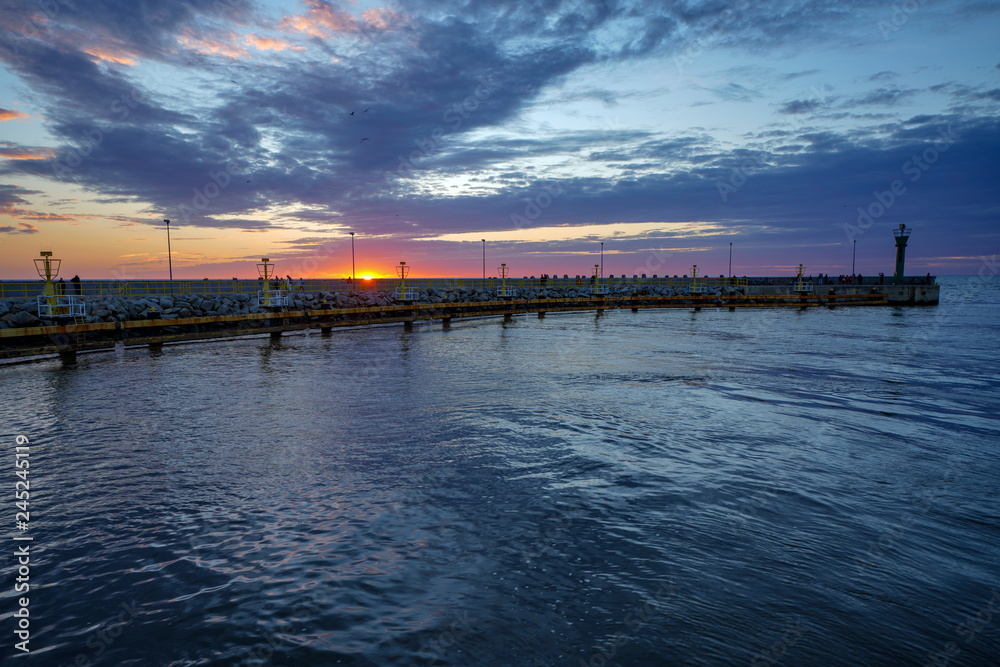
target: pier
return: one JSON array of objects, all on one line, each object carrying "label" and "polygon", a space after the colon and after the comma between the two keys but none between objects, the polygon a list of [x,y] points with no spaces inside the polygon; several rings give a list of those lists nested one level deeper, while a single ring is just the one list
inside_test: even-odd
[{"label": "pier", "polygon": [[398,323],[411,327],[416,320],[441,321],[446,327],[456,318],[501,316],[505,322],[518,315],[590,310],[600,314],[607,310],[627,308],[634,313],[650,308],[719,309],[792,307],[802,310],[821,307],[937,305],[941,291],[933,276],[904,276],[905,249],[911,232],[903,224],[895,231],[896,269],[892,277],[807,276],[801,263],[795,277],[709,277],[693,265],[688,276],[604,275],[596,263],[590,275],[512,278],[506,262],[497,267],[499,279],[421,279],[408,276],[412,267],[402,260],[396,268],[398,280],[327,280],[280,278],[269,258],[260,259],[257,280],[145,281],[55,281],[61,265],[49,250],[33,260],[41,281],[0,282],[0,360],[57,354],[71,364],[79,352],[113,349],[116,345],[161,347],[165,343],[267,334],[274,340],[287,332],[315,329],[328,334],[333,328]]},{"label": "pier", "polygon": [[[0,303],[0,360],[56,354],[71,363],[78,353],[113,349],[117,344],[158,348],[167,343],[268,334],[275,338],[284,333],[313,329],[327,334],[336,328],[398,323],[411,325],[416,321],[440,321],[447,326],[454,319],[499,317],[579,311],[668,309],[819,308],[937,304],[940,287],[935,284],[875,285],[814,285],[804,292],[803,282],[786,279],[753,279],[784,284],[749,284],[750,279],[698,279],[696,291],[683,278],[624,278],[616,279],[506,279],[501,287],[482,280],[408,280],[405,303],[381,281],[370,281],[376,289],[335,291],[307,289],[346,287],[346,281],[300,281],[275,305],[258,305],[258,281],[223,281],[116,283],[89,281],[78,284],[83,301],[89,306],[87,316],[46,316],[40,310],[50,297],[11,299],[9,293],[42,285],[1,283],[5,297]],[[27,323],[31,326],[11,326],[11,322]],[[269,298],[276,301],[278,289]]]}]

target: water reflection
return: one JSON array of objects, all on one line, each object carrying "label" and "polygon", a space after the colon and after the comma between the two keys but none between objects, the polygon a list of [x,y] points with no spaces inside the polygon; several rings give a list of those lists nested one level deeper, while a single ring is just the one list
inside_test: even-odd
[{"label": "water reflection", "polygon": [[[787,664],[821,664],[846,651],[851,664],[917,663],[950,639],[953,621],[982,603],[987,583],[999,579],[997,527],[987,503],[996,478],[998,362],[988,335],[995,315],[965,319],[966,334],[944,346],[918,334],[934,314],[897,315],[884,309],[826,310],[741,312],[615,311],[455,322],[449,329],[430,325],[376,327],[319,337],[289,336],[171,347],[155,358],[134,347],[66,369],[56,362],[4,368],[0,415],[38,442],[39,540],[48,564],[38,600],[60,625],[48,633],[49,660],[70,665],[80,653],[96,662],[85,641],[123,602],[139,600],[137,616],[101,657],[111,664],[247,664],[263,654],[271,664],[577,664],[608,648],[607,637],[626,636],[610,664],[733,664],[774,643],[796,617],[808,631],[782,656]],[[855,564],[901,517],[912,517],[861,575]],[[963,646],[967,664],[990,664],[990,643]],[[933,507],[917,512],[912,499],[933,488]],[[940,484],[941,470],[957,459],[963,473]]]}]

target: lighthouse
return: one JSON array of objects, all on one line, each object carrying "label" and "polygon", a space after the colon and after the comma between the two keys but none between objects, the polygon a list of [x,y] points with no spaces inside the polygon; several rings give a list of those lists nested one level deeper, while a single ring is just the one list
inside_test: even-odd
[{"label": "lighthouse", "polygon": [[900,285],[904,283],[904,269],[905,251],[908,240],[912,230],[906,228],[904,224],[900,224],[898,229],[893,230],[896,246],[896,261],[895,272],[893,278],[893,284]]}]

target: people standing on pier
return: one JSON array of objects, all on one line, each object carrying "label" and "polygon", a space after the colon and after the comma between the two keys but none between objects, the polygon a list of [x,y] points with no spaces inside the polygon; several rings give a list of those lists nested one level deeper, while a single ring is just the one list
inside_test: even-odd
[{"label": "people standing on pier", "polygon": [[82,295],[82,289],[81,280],[77,274],[71,280],[73,293],[77,295]]}]

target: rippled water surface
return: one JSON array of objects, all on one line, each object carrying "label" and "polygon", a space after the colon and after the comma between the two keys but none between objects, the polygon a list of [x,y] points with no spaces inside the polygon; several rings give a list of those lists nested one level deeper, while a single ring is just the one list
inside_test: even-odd
[{"label": "rippled water surface", "polygon": [[[794,665],[997,664],[1000,653],[1000,353],[1000,281],[945,277],[940,307],[788,310],[616,311],[485,319],[361,330],[173,346],[81,356],[72,368],[50,361],[0,367],[6,482],[14,486],[14,434],[31,439],[31,655],[24,664],[163,665]],[[4,657],[14,656],[15,563],[8,554],[0,600]],[[14,499],[7,495],[3,507],[13,521]],[[12,529],[3,553],[15,551]]]}]

